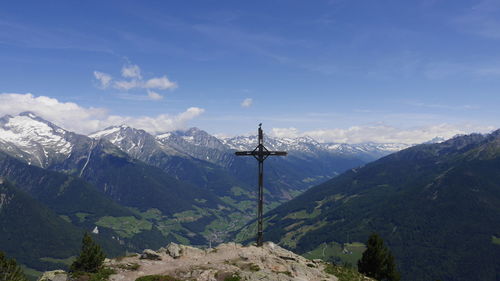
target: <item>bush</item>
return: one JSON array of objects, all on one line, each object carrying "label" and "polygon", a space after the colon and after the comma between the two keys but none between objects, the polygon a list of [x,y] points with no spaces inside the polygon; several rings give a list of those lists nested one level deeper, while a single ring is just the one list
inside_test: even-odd
[{"label": "bush", "polygon": [[96,273],[101,269],[103,262],[105,258],[105,255],[100,246],[94,242],[89,234],[85,232],[82,242],[82,246],[81,251],[79,256],[72,264],[70,270],[73,272],[81,271],[82,272]]},{"label": "bush", "polygon": [[27,281],[27,280],[20,267],[19,267],[14,259],[7,259],[4,253],[0,251],[0,280],[19,281]]},{"label": "bush", "polygon": [[358,262],[358,271],[366,275],[366,276],[374,278],[380,281],[400,281],[400,275],[396,268],[395,262],[393,256],[388,248],[384,246],[384,242],[380,236],[374,233],[369,238],[367,242],[367,248]]}]

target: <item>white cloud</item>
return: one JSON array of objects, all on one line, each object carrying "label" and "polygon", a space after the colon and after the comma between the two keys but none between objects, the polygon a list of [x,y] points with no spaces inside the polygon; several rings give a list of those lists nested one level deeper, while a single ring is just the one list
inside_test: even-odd
[{"label": "white cloud", "polygon": [[164,76],[162,77],[149,79],[143,84],[143,88],[154,89],[159,89],[163,90],[168,89],[173,89],[177,88],[177,83],[171,81],[166,77],[168,76]]},{"label": "white cloud", "polygon": [[246,108],[251,107],[253,103],[253,99],[251,98],[247,98],[242,101],[241,106]]},{"label": "white cloud", "polygon": [[102,88],[106,88],[109,86],[112,79],[111,75],[101,72],[97,71],[94,71],[94,77],[99,81],[101,89]]},{"label": "white cloud", "polygon": [[153,91],[148,90],[148,95],[149,99],[154,100],[159,100],[163,99],[163,96]]},{"label": "white cloud", "polygon": [[115,81],[113,87],[122,90],[129,90],[135,88],[140,87],[141,83],[140,82],[135,80],[127,81],[122,80],[120,81]]},{"label": "white cloud", "polygon": [[122,76],[126,78],[136,78],[140,79],[141,77],[141,73],[140,69],[138,65],[130,65],[126,66],[123,66],[121,72],[122,70]]},{"label": "white cloud", "polygon": [[112,115],[104,108],[87,108],[71,102],[61,102],[56,99],[44,96],[35,96],[32,94],[0,93],[0,117],[8,114],[15,115],[25,111],[30,111],[45,119],[50,121],[61,127],[74,132],[86,134],[114,125],[119,125],[126,124],[133,127],[143,129],[153,134],[173,130],[185,128],[188,122],[202,114],[204,109],[196,107],[192,107],[176,115],[164,114],[153,117],[146,116],[136,117]]},{"label": "white cloud", "polygon": [[458,134],[466,134],[475,132],[486,133],[496,129],[493,127],[483,126],[479,127],[468,124],[455,125],[449,124],[434,125],[403,129],[385,125],[369,126],[355,126],[345,129],[324,129],[301,132],[294,128],[274,128],[270,131],[272,136],[281,137],[288,137],[309,136],[320,142],[349,143],[362,143],[366,142],[383,143],[398,143],[413,144],[422,143],[431,140],[436,137],[448,139]]},{"label": "white cloud", "polygon": [[285,137],[295,138],[300,136],[299,133],[298,129],[291,127],[289,128],[272,128],[271,131],[270,135],[274,137],[282,138]]},{"label": "white cloud", "polygon": [[[155,77],[148,79],[143,79],[139,65],[124,65],[121,70],[121,75],[124,79],[120,80],[116,80],[111,77],[111,75],[98,71],[94,71],[94,75],[96,79],[100,82],[100,88],[104,89],[110,86],[116,89],[126,91],[134,89],[145,89],[152,90],[150,89],[161,90],[172,90],[177,88],[178,84],[168,79],[166,75],[159,77]],[[148,92],[148,96],[151,97],[149,94]]]}]

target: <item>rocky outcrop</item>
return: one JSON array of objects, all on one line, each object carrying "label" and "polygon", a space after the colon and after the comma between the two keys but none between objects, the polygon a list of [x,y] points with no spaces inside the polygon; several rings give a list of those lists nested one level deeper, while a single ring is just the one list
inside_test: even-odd
[{"label": "rocky outcrop", "polygon": [[149,249],[145,249],[142,254],[141,253],[140,259],[155,260],[160,260],[162,259],[159,253],[153,250]]},{"label": "rocky outcrop", "polygon": [[[104,265],[114,270],[115,274],[111,275],[109,281],[134,281],[139,277],[154,275],[165,276],[165,280],[194,281],[221,281],[228,280],[255,281],[260,280],[277,281],[338,281],[337,277],[330,273],[326,273],[328,265],[320,259],[310,260],[284,249],[271,242],[266,242],[263,247],[249,246],[244,246],[234,243],[226,243],[210,249],[203,249],[172,243],[155,251],[148,249],[144,250],[142,254],[136,254],[125,257],[105,260]],[[73,280],[67,273],[61,270],[44,272],[44,274],[38,281],[68,281]],[[373,280],[368,278],[360,279],[361,280]]]},{"label": "rocky outcrop", "polygon": [[65,271],[61,270],[56,270],[52,271],[44,272],[44,274],[37,280],[40,281],[68,281],[69,279],[68,275]]},{"label": "rocky outcrop", "polygon": [[[170,276],[182,280],[211,281],[227,280],[232,277],[232,280],[269,280],[296,281],[319,280],[338,280],[335,276],[325,272],[326,264],[319,260],[312,261],[269,242],[262,247],[244,246],[234,243],[222,244],[215,248],[204,250],[188,246],[172,243],[156,252],[162,260],[144,259],[138,256],[107,260],[105,265],[115,269],[116,273],[110,277],[110,280],[133,281],[140,277],[150,275],[159,275]],[[132,270],[129,265],[136,265]]]}]

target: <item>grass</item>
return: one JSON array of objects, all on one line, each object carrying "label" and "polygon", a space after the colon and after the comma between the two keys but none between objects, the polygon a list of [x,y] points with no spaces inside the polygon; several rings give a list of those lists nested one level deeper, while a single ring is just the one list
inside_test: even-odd
[{"label": "grass", "polygon": [[135,281],[182,281],[182,280],[166,275],[147,275],[149,276],[145,276],[137,278]]},{"label": "grass", "polygon": [[325,272],[329,274],[335,275],[338,279],[338,281],[355,281],[374,280],[359,273],[356,269],[339,266],[331,264],[328,264],[325,268]]},{"label": "grass", "polygon": [[140,220],[132,216],[122,217],[116,217],[106,216],[99,219],[96,223],[96,225],[104,227],[110,228],[116,231],[120,236],[129,238],[139,233],[143,230],[151,230],[152,226],[152,223],[144,219]]},{"label": "grass", "polygon": [[305,219],[317,217],[319,214],[320,216],[321,210],[319,209],[315,209],[312,213],[308,213],[307,210],[302,210],[297,212],[291,213],[282,219],[288,219],[286,218],[295,219]]},{"label": "grass", "polygon": [[361,257],[366,248],[364,244],[357,242],[349,243],[342,245],[338,243],[333,242],[328,244],[324,243],[313,250],[304,254],[303,256],[309,259],[313,259],[318,258],[325,260],[332,261],[336,260],[346,264],[350,264],[356,266],[358,261]]},{"label": "grass", "polygon": [[491,238],[492,243],[496,245],[500,245],[500,237],[492,236],[492,240]]},{"label": "grass", "polygon": [[65,215],[59,215],[59,217],[68,222],[71,223],[71,220],[69,216]]},{"label": "grass", "polygon": [[252,198],[252,196],[249,192],[238,186],[233,186],[231,189],[231,193],[235,196],[240,196],[244,195],[249,198]]},{"label": "grass", "polygon": [[80,222],[84,222],[88,216],[92,215],[88,213],[79,212],[75,214],[78,218]]},{"label": "grass", "polygon": [[225,278],[224,277],[224,281],[240,281],[241,279],[241,278],[238,273],[236,273],[232,274],[232,275]]},{"label": "grass", "polygon": [[291,231],[287,232],[283,238],[281,239],[280,244],[293,248],[295,248],[298,241],[305,235],[310,231],[321,228],[322,227],[327,223],[323,221],[319,221],[321,222],[318,222],[313,225],[304,225],[298,228]]},{"label": "grass", "polygon": [[30,268],[23,265],[20,265],[21,268],[23,272],[26,276],[29,281],[34,281],[38,280],[38,279],[43,273],[43,272],[35,270],[35,269]]},{"label": "grass", "polygon": [[59,264],[63,264],[69,267],[76,259],[76,256],[72,256],[65,259],[58,259],[50,257],[44,257],[40,258],[41,261],[50,262],[50,263]]},{"label": "grass", "polygon": [[70,280],[79,281],[105,281],[109,280],[110,275],[114,274],[117,272],[113,269],[109,268],[102,268],[102,269],[97,272],[98,273],[79,272],[75,272],[71,274],[72,279]]},{"label": "grass", "polygon": [[119,264],[115,266],[117,267],[125,270],[132,271],[137,271],[140,267],[140,265],[136,263],[132,263],[128,264],[129,263],[125,264]]}]

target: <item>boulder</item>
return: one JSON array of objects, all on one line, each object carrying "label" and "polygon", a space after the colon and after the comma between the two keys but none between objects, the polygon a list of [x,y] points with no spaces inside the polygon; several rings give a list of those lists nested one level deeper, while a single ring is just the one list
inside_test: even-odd
[{"label": "boulder", "polygon": [[62,270],[53,270],[55,271],[50,271],[44,272],[42,276],[37,280],[39,281],[67,281],[69,280],[68,273]]},{"label": "boulder", "polygon": [[160,254],[153,250],[149,249],[145,249],[142,254],[141,253],[140,259],[157,260],[162,260]]},{"label": "boulder", "polygon": [[180,257],[181,255],[181,247],[177,244],[172,242],[168,244],[166,250],[167,254],[171,256],[171,257],[175,259]]}]

